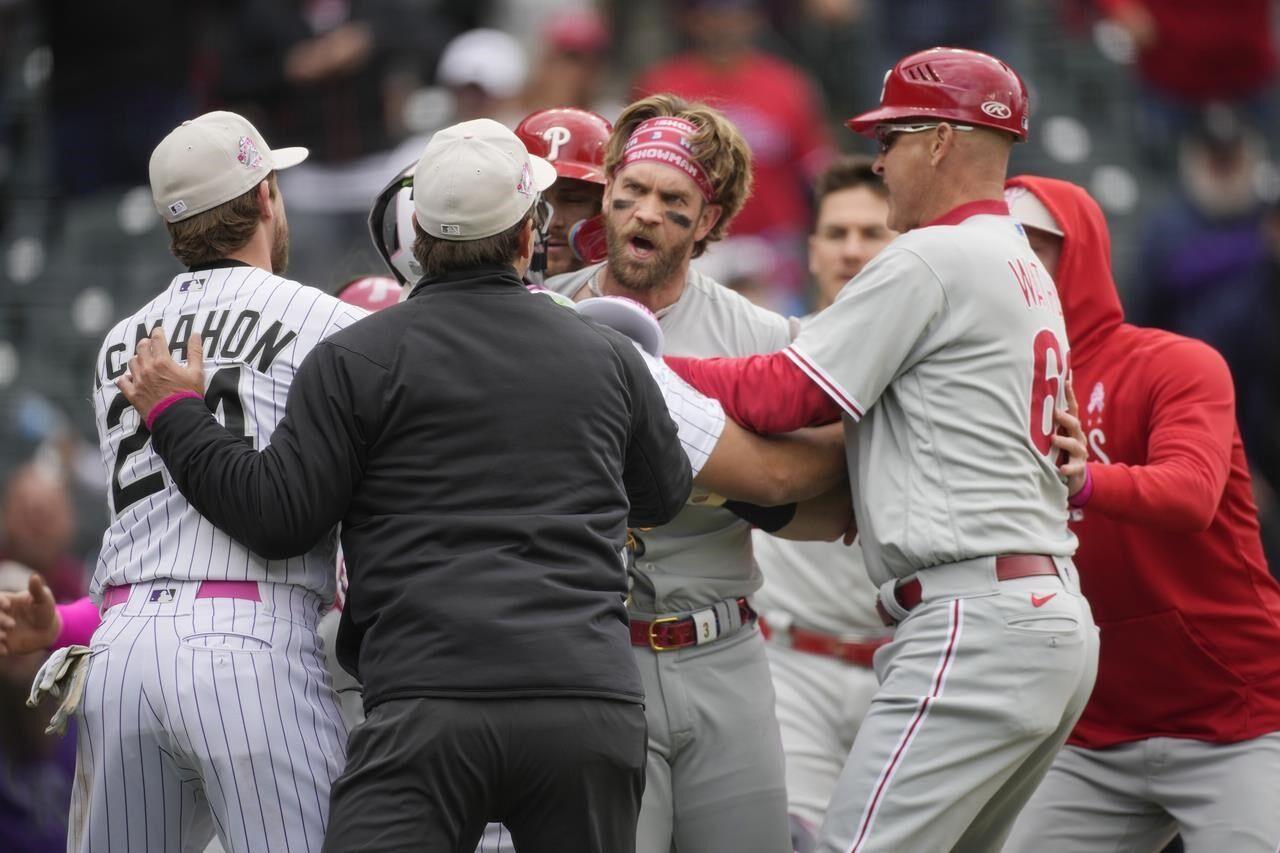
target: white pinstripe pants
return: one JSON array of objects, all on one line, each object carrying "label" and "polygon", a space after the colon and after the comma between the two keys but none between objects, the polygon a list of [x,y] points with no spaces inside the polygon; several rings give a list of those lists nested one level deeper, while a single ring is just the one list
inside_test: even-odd
[{"label": "white pinstripe pants", "polygon": [[[109,609],[92,642],[93,653],[78,721],[78,758],[68,844],[68,851],[201,851],[215,833],[229,853],[320,850],[328,814],[330,784],[345,764],[346,735],[315,628],[322,604],[318,596],[295,586],[260,584],[263,601],[193,598],[196,584],[165,580],[135,585],[127,603]],[[174,589],[176,594],[152,603],[150,589]]]}]

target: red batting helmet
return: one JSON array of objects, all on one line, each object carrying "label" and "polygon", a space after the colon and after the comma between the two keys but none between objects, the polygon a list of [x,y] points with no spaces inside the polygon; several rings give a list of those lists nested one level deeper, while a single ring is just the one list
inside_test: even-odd
[{"label": "red batting helmet", "polygon": [[348,282],[339,288],[336,295],[342,301],[375,312],[396,304],[401,300],[402,288],[400,282],[390,276],[375,276],[371,275],[358,278]]},{"label": "red batting helmet", "polygon": [[873,136],[877,125],[902,122],[909,119],[933,119],[989,127],[1010,132],[1020,141],[1026,141],[1028,130],[1028,97],[1025,85],[1013,68],[994,57],[974,50],[936,47],[904,57],[886,74],[879,107],[848,120],[845,126],[862,135]]},{"label": "red batting helmet", "polygon": [[613,127],[608,121],[596,113],[576,108],[552,108],[531,113],[515,128],[515,133],[525,145],[529,153],[542,157],[552,163],[559,177],[605,184],[604,165],[606,146]]}]

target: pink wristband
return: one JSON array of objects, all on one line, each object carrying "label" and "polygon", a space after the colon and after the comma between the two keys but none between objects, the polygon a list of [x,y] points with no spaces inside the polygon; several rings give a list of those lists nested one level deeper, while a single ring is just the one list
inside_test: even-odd
[{"label": "pink wristband", "polygon": [[168,408],[175,403],[186,398],[203,399],[202,395],[190,390],[185,390],[170,394],[157,403],[150,411],[145,418],[146,427],[150,432],[156,419]]},{"label": "pink wristband", "polygon": [[93,634],[101,622],[100,612],[91,599],[86,597],[68,604],[59,604],[56,608],[61,620],[61,628],[52,646],[52,650],[72,645],[89,645]]},{"label": "pink wristband", "polygon": [[1086,465],[1086,472],[1084,484],[1080,491],[1073,496],[1069,497],[1068,506],[1072,508],[1082,508],[1088,503],[1091,498],[1093,490],[1093,483],[1090,466]]}]

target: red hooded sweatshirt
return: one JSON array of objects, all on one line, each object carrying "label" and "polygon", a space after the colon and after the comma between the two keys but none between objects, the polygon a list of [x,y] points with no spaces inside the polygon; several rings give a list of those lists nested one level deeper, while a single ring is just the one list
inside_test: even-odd
[{"label": "red hooded sweatshirt", "polygon": [[1071,522],[1081,544],[1074,560],[1102,635],[1096,688],[1069,742],[1082,747],[1097,748],[1161,735],[1229,744],[1280,730],[1280,587],[1266,569],[1246,459],[1236,423],[1233,384],[1224,359],[1206,344],[1167,332],[1126,324],[1110,270],[1110,241],[1102,211],[1083,189],[1063,181],[1022,176],[1009,182],[1031,190],[1049,209],[1065,235],[1056,278],[1071,346],[1073,381],[1089,443],[1093,494]]}]

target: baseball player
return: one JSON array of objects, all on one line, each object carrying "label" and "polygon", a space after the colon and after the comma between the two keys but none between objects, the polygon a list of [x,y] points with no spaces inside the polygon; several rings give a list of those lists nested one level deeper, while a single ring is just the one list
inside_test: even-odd
[{"label": "baseball player", "polygon": [[400,283],[394,278],[383,275],[369,275],[350,280],[337,289],[335,296],[340,300],[369,312],[375,312],[399,303],[403,297]]},{"label": "baseball player", "polygon": [[[32,575],[24,593],[0,593],[0,654],[63,648],[76,643],[87,642],[99,623],[98,610],[90,598],[64,605],[55,605],[51,592],[38,575]],[[333,609],[324,615],[316,629],[325,649],[325,663],[340,703],[340,709],[346,728],[351,729],[364,719],[360,682],[338,664],[334,650],[338,624],[347,586],[345,564],[338,547],[336,595]],[[372,275],[354,279],[339,287],[335,295],[343,302],[370,312],[378,311],[401,301],[401,285],[394,277]],[[513,849],[509,834],[501,824],[490,824],[476,853],[507,853]],[[690,422],[689,430],[704,430],[713,425]],[[719,424],[723,426],[723,413],[718,413]],[[719,412],[718,405],[710,400],[715,412]]]},{"label": "baseball player", "polygon": [[1052,278],[1041,266],[1003,200],[1004,173],[1014,141],[1026,138],[1027,95],[1019,76],[1002,61],[976,51],[936,48],[907,56],[890,69],[878,108],[851,119],[847,125],[881,143],[875,166],[889,190],[889,227],[901,232],[782,353],[745,359],[672,360],[694,387],[719,398],[730,416],[756,431],[777,432],[843,415],[862,548],[886,623],[897,623],[894,639],[873,660],[880,683],[836,787],[820,834],[823,851],[997,850],[1085,705],[1097,667],[1097,633],[1070,560],[1077,542],[1066,526],[1068,492],[1083,485],[1083,469],[1060,475],[1054,411],[1065,398],[1067,335]]},{"label": "baseball player", "polygon": [[[40,576],[32,574],[25,591],[0,593],[0,655],[40,650],[54,650],[78,644],[87,644],[101,622],[99,608],[89,596],[68,604],[56,605],[51,592]],[[327,650],[326,661],[342,704],[342,712],[349,729],[359,718],[359,684],[337,664],[332,654],[337,617],[341,610],[346,590],[345,568],[339,545],[334,606],[321,620],[317,629]],[[350,280],[338,288],[335,294],[339,300],[368,312],[374,312],[398,303],[402,297],[401,285],[396,279],[386,276],[371,275]]]},{"label": "baseball player", "polygon": [[1081,392],[1089,446],[1088,485],[1073,498],[1072,526],[1081,540],[1075,562],[1104,637],[1096,687],[1080,720],[1016,824],[1006,851],[1158,851],[1179,832],[1188,851],[1275,852],[1280,846],[1280,672],[1280,588],[1266,566],[1248,468],[1236,420],[1232,377],[1220,354],[1202,342],[1126,324],[1110,270],[1109,238],[1103,213],[1083,189],[1062,181],[1023,176],[1010,182],[1010,206],[1058,284],[1072,346],[1073,387]]},{"label": "baseball player", "polygon": [[[346,564],[339,543],[334,607],[321,619],[317,630],[324,643],[326,665],[339,699],[342,715],[348,729],[354,728],[364,717],[360,683],[341,666],[336,657],[335,646],[339,622],[347,590]],[[337,289],[336,296],[342,302],[356,306],[370,313],[377,312],[400,302],[405,294],[396,278],[378,275],[368,275],[347,282]]]},{"label": "baseball player", "polygon": [[[665,527],[636,533],[631,604],[632,640],[646,695],[649,747],[646,788],[639,822],[637,851],[667,853],[671,850],[776,852],[790,850],[783,763],[768,665],[750,596],[760,588],[761,576],[752,556],[750,525],[721,507],[689,506]],[[621,114],[608,144],[604,198],[609,260],[548,281],[549,288],[578,300],[610,294],[636,299],[654,312],[663,331],[667,352],[689,355],[743,355],[776,351],[790,342],[794,330],[790,321],[757,307],[690,268],[690,260],[722,236],[750,190],[750,152],[738,131],[718,111],[665,94],[634,102]]]},{"label": "baseball player", "polygon": [[[342,664],[363,676],[368,717],[352,736],[348,766],[333,788],[332,821],[325,849],[353,848],[372,836],[382,846],[437,841],[451,849],[478,841],[486,816],[503,818],[530,849],[632,850],[644,779],[644,693],[625,640],[624,523],[665,524],[681,509],[692,485],[687,461],[658,390],[630,344],[518,287],[532,253],[533,194],[554,182],[554,169],[495,121],[481,119],[435,134],[415,172],[416,256],[427,274],[406,302],[322,341],[300,370],[271,447],[261,452],[242,447],[191,398],[203,368],[193,336],[191,367],[178,367],[159,329],[140,345],[119,385],[154,426],[153,444],[205,515],[266,553],[285,554],[307,547],[338,517],[353,579],[338,646]],[[429,667],[404,656],[401,638],[422,637]],[[248,509],[229,478],[254,478]],[[473,450],[502,478],[475,477]],[[459,180],[477,185],[471,204],[458,207]],[[412,808],[383,814],[369,805],[406,803]],[[500,348],[484,337],[495,321],[502,330]],[[429,357],[401,359],[415,347]]]},{"label": "baseball player", "polygon": [[334,597],[334,536],[328,535],[308,554],[285,560],[264,560],[223,534],[196,513],[175,488],[150,446],[148,429],[115,386],[138,340],[160,325],[175,352],[183,352],[192,332],[203,336],[208,362],[205,402],[229,430],[259,449],[268,443],[298,364],[320,339],[360,319],[366,313],[280,276],[287,264],[288,230],[274,172],[303,161],[305,148],[270,149],[252,124],[236,114],[215,111],[183,124],[159,143],[150,160],[150,180],[156,207],[168,225],[175,257],[189,266],[160,295],[109,331],[96,363],[93,400],[109,487],[111,518],[90,589],[103,621],[92,634],[83,698],[76,716],[80,736],[69,850],[199,850],[216,833],[226,851],[319,850],[325,833],[330,783],[344,765],[346,735],[314,628]]},{"label": "baseball player", "polygon": [[[535,282],[581,268],[585,262],[603,260],[604,241],[600,204],[604,181],[604,151],[612,126],[598,114],[577,108],[551,108],[530,113],[514,130],[529,152],[548,160],[556,170],[557,180],[540,198],[540,204],[550,211],[540,230],[540,241],[529,276]],[[421,271],[413,257],[412,190],[414,163],[410,164],[382,190],[371,209],[369,220],[370,234],[381,257],[403,286],[413,286],[421,277]]]},{"label": "baseball player", "polygon": [[[539,195],[535,218],[537,245],[526,281],[540,285],[545,277],[581,268],[586,253],[602,253],[603,236],[599,213],[603,181],[603,150],[612,126],[603,117],[586,110],[565,107],[540,110],[525,117],[514,132],[529,151],[551,163],[556,170],[557,182]],[[412,287],[423,275],[413,256],[413,175],[417,162],[410,163],[382,189],[371,208],[368,221],[370,233],[380,256],[403,286]]]},{"label": "baseball player", "polygon": [[[728,423],[730,433],[743,433],[721,442],[726,425],[722,409],[717,402],[698,394],[661,361],[663,335],[660,326],[647,309],[628,299],[601,297],[568,304],[595,320],[633,337],[662,392],[695,477],[699,478],[707,459],[716,455],[734,454],[737,464],[718,463],[725,470],[736,470],[743,466],[759,468],[758,461],[745,456],[739,447],[758,449],[762,458],[771,451],[767,440],[747,433],[735,424]],[[327,657],[331,676],[342,700],[344,717],[350,728],[363,720],[359,683],[337,664],[331,652]],[[378,286],[399,288],[394,279],[371,277],[352,282],[339,291],[339,297],[373,311],[387,306],[368,296],[379,291]],[[503,853],[512,849],[509,833],[502,824],[491,823],[486,828],[477,853]],[[337,610],[322,619],[320,630],[328,648],[332,650],[337,628]],[[713,491],[733,491],[733,482],[713,476],[702,478],[702,483]],[[339,560],[339,607],[345,588],[345,576]],[[778,466],[787,465],[786,460],[779,460]]]},{"label": "baseball player", "polygon": [[[732,422],[726,423],[719,403],[698,393],[672,373],[658,357],[665,344],[661,324],[653,325],[651,312],[616,302],[596,302],[582,308],[591,318],[635,338],[675,420],[687,454],[694,463],[695,485],[700,486],[699,502],[724,500],[728,509],[774,529],[775,534],[799,540],[836,539],[845,528],[841,525],[841,495],[832,489],[843,475],[843,439],[836,431],[766,438],[751,434]],[[420,274],[401,247],[412,244],[413,166],[384,187],[372,206],[368,223],[375,248],[401,285],[413,286]],[[552,109],[532,114],[515,132],[535,152],[548,144],[539,128],[544,126],[546,137],[564,138],[555,128],[568,124],[570,139],[596,138],[601,125],[581,110]],[[586,151],[562,146],[552,164],[558,176],[549,193],[563,181],[591,189],[592,183],[563,176],[587,174],[596,162],[596,146],[583,143]],[[574,241],[568,266],[580,270],[595,250],[595,238],[587,242]],[[550,236],[562,233],[561,205],[550,215]],[[763,509],[820,495],[819,499],[773,511]],[[587,228],[580,219],[570,231],[580,236]],[[551,253],[548,261],[556,268],[565,258]]]},{"label": "baseball player", "polygon": [[542,196],[552,209],[545,236],[545,276],[554,276],[580,269],[586,261],[604,260],[603,221],[600,216],[603,187],[605,150],[612,128],[608,121],[594,112],[576,108],[551,108],[530,113],[514,130],[530,152],[546,158],[556,168],[557,180]]},{"label": "baseball player", "polygon": [[[756,530],[752,545],[766,582],[755,599],[761,613],[783,747],[793,847],[798,851],[811,851],[838,776],[878,683],[871,667],[873,654],[891,635],[874,610],[875,588],[868,578],[860,547],[849,548],[826,542],[790,541]],[[809,267],[815,282],[818,309],[830,306],[846,283],[897,235],[885,226],[888,210],[884,186],[868,158],[848,157],[837,160],[819,178],[815,186],[816,220],[809,242]]]}]

